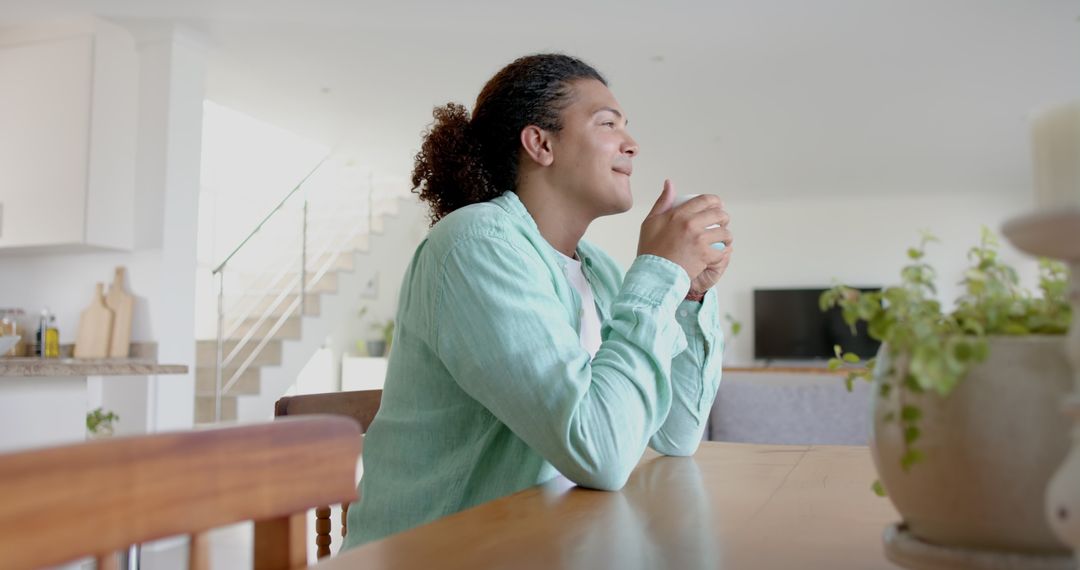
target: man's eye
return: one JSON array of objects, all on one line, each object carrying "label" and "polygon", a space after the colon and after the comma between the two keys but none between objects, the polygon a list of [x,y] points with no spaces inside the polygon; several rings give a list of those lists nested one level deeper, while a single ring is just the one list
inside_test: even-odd
[{"label": "man's eye", "polygon": [[615,126],[615,122],[613,121],[609,121],[602,123],[602,125],[607,126],[614,128]]}]

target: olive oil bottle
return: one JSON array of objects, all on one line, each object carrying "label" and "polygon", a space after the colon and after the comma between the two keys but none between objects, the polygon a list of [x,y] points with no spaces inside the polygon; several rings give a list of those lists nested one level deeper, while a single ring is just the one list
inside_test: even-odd
[{"label": "olive oil bottle", "polygon": [[56,315],[50,314],[48,318],[48,325],[45,332],[45,346],[44,357],[49,358],[59,358],[60,354],[59,344],[59,333],[56,324]]}]

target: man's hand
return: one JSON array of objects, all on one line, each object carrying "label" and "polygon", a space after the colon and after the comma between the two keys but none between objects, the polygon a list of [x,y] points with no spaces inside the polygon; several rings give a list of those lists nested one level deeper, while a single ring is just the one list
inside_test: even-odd
[{"label": "man's hand", "polygon": [[[731,233],[727,228],[729,217],[720,199],[713,195],[696,196],[678,207],[672,208],[675,194],[673,185],[670,180],[666,180],[661,194],[642,224],[639,242],[638,255],[651,254],[666,258],[682,267],[692,278],[692,291],[703,292],[713,286],[724,272],[730,260],[732,241]],[[726,246],[724,250],[717,250],[711,245],[722,241]]]},{"label": "man's hand", "polygon": [[691,289],[691,294],[699,294],[704,293],[713,287],[720,279],[725,272],[730,261],[733,248],[729,243],[722,252],[723,258],[715,264],[708,266],[692,280]]}]

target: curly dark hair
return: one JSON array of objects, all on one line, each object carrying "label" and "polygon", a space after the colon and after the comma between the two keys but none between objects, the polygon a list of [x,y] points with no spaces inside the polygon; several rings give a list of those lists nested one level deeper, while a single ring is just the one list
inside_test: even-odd
[{"label": "curly dark hair", "polygon": [[592,67],[578,59],[563,54],[537,54],[519,58],[495,74],[486,84],[478,96],[471,119],[464,106],[453,102],[433,109],[434,123],[426,130],[420,151],[416,154],[412,176],[413,191],[429,205],[432,225],[451,212],[466,205],[490,200],[516,187],[521,131],[531,124],[551,132],[562,129],[559,113],[569,104],[572,94],[572,82],[581,79],[595,79],[607,85],[606,80]]}]

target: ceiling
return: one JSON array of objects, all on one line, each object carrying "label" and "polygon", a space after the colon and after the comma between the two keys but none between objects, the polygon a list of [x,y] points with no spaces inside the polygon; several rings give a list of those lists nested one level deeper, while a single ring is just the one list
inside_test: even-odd
[{"label": "ceiling", "polygon": [[673,178],[682,192],[715,192],[739,198],[954,192],[1031,192],[1028,116],[1041,106],[1080,98],[1080,0],[736,0],[651,2],[626,0],[520,2],[495,0],[364,2],[345,0],[0,0],[0,27],[33,24],[64,16],[93,14],[133,26],[167,19],[194,31],[209,45],[208,98],[357,155],[384,179],[404,184],[432,106],[454,100],[470,105],[486,78],[511,59],[530,52],[559,51],[583,57],[603,72],[632,121],[631,130],[643,148],[633,178],[639,205],[658,192],[663,177]]}]

